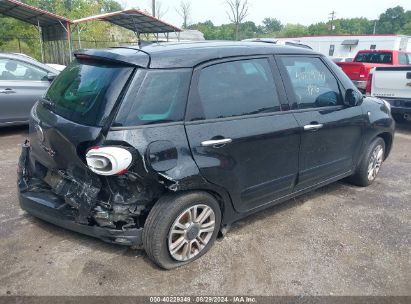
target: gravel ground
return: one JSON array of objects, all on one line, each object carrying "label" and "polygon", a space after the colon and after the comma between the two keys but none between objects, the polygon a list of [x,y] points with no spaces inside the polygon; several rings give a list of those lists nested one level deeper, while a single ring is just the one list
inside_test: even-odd
[{"label": "gravel ground", "polygon": [[242,294],[255,295],[411,295],[411,186],[411,125],[398,125],[393,151],[389,159],[385,162],[375,183],[367,188],[358,188],[342,182],[335,183],[237,222],[223,240],[217,242],[208,254],[190,265],[171,271],[160,270],[148,260],[144,252],[125,247],[107,244],[99,240],[59,228],[30,216],[19,208],[16,193],[16,165],[19,153],[19,145],[26,136],[27,128],[4,128],[0,130],[0,295],[234,295]]}]

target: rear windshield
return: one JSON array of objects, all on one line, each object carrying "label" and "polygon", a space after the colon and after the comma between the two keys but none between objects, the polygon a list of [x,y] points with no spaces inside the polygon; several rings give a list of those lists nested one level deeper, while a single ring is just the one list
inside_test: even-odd
[{"label": "rear windshield", "polygon": [[133,67],[124,65],[92,60],[76,60],[66,68],[53,82],[45,96],[44,102],[50,105],[51,110],[57,114],[69,120],[82,124],[94,126],[103,126],[128,79],[133,71]]},{"label": "rear windshield", "polygon": [[355,60],[357,62],[372,63],[391,64],[392,62],[392,53],[390,52],[362,52],[357,55],[357,56]]}]

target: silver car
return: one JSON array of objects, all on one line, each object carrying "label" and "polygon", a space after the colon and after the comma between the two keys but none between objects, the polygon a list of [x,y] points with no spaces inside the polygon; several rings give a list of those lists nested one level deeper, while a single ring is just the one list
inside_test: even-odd
[{"label": "silver car", "polygon": [[55,78],[59,71],[47,65],[41,63],[25,55],[15,54],[0,53],[0,126],[19,125],[28,123],[30,110],[36,101],[43,95],[53,79]]}]

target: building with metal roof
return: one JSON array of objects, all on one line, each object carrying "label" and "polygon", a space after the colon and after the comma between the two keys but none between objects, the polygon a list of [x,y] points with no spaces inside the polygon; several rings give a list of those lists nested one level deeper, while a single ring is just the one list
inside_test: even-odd
[{"label": "building with metal roof", "polygon": [[73,22],[69,19],[37,8],[15,0],[0,0],[0,14],[9,17],[14,18],[26,23],[34,25],[38,29],[41,49],[42,62],[44,62],[45,51],[44,50],[44,42],[63,40],[67,41],[69,55],[71,52],[71,33],[70,26]]},{"label": "building with metal roof", "polygon": [[[139,45],[140,43],[140,35],[144,35],[155,34],[157,39],[159,34],[164,34],[167,41],[170,33],[180,33],[181,29],[137,9],[132,9],[102,14],[79,19],[74,21],[69,19],[37,8],[15,0],[0,0],[0,14],[9,17],[34,25],[38,29],[41,48],[42,61],[44,61],[46,54],[48,62],[66,64],[71,60],[72,48],[72,42],[71,31],[73,26],[76,26],[78,32],[79,46],[81,48],[80,37],[80,24],[95,21],[105,21],[132,31],[136,34]],[[45,53],[45,41],[50,45]]]},{"label": "building with metal roof", "polygon": [[[144,12],[136,9],[127,10],[112,12],[88,17],[76,20],[72,22],[77,25],[88,22],[93,21],[105,21],[127,29],[133,31],[136,35],[138,39],[138,43],[140,43],[140,34],[165,34],[168,41],[168,34],[181,32],[181,29],[163,21]],[[158,41],[158,35],[157,38]]]}]

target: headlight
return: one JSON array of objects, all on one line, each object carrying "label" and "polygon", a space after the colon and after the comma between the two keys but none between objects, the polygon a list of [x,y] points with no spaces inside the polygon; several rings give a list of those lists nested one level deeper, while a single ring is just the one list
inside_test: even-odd
[{"label": "headlight", "polygon": [[383,99],[382,99],[386,107],[388,108],[389,112],[391,112],[391,104],[385,100]]}]

